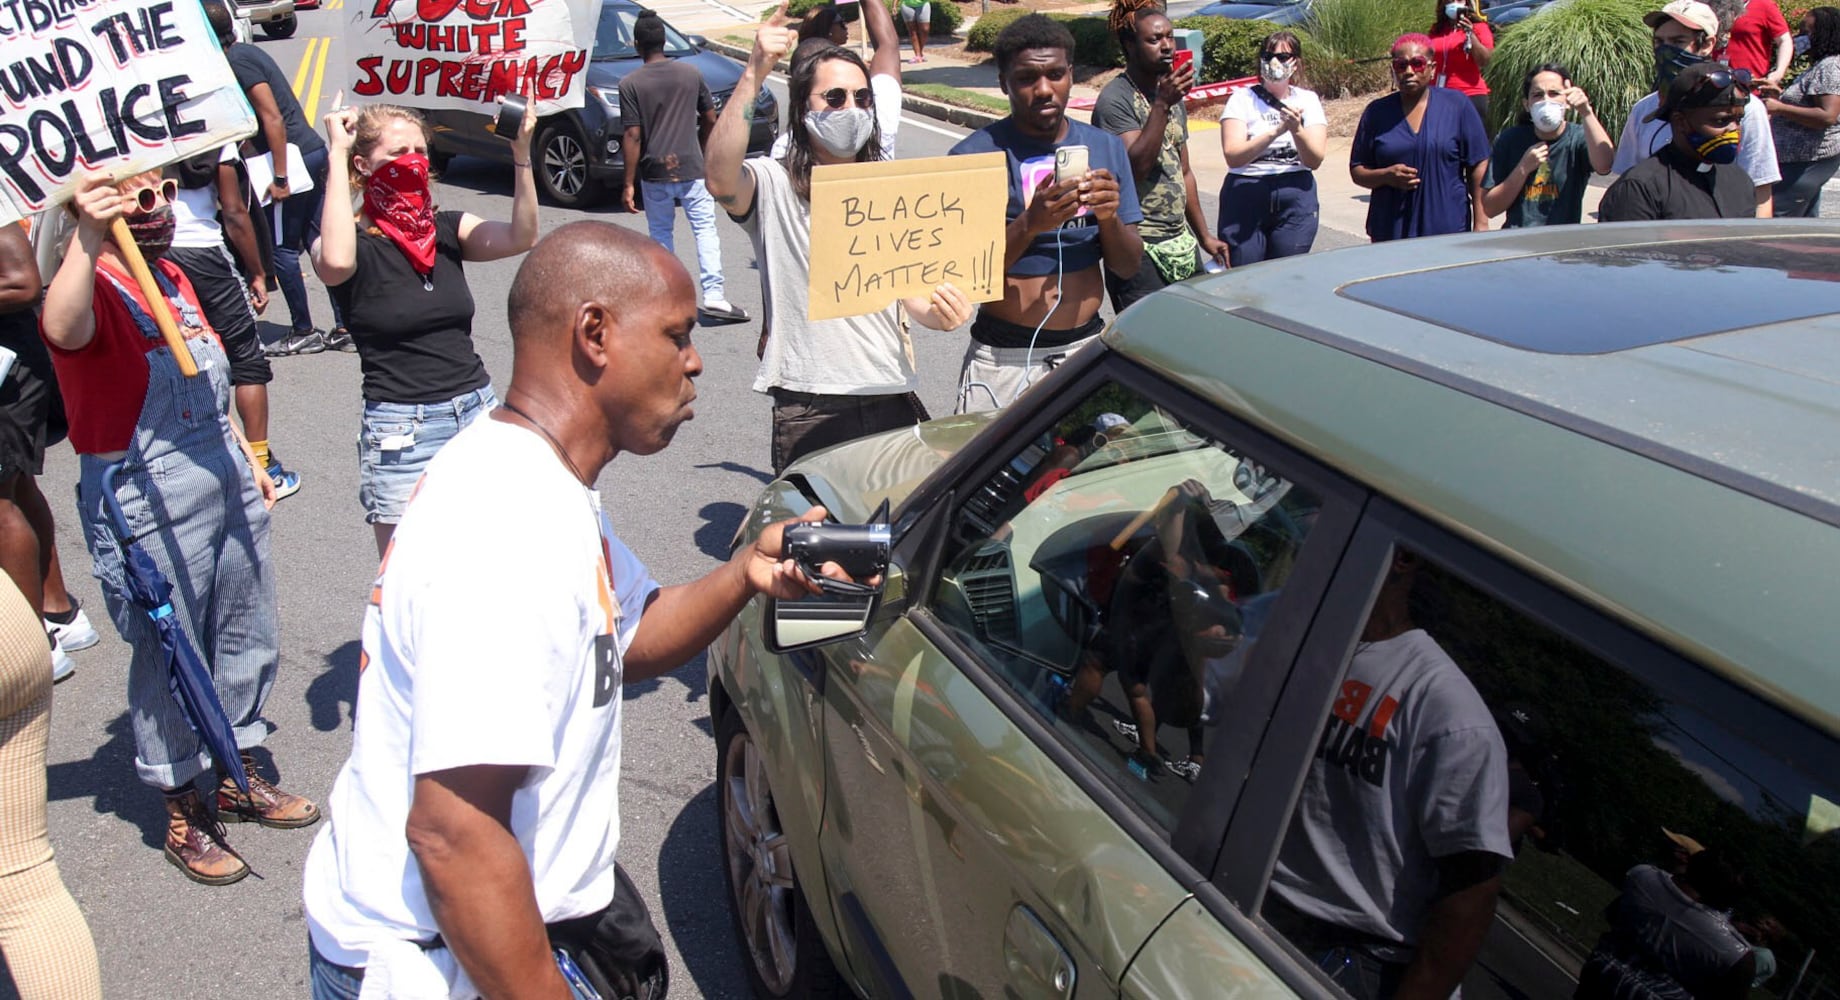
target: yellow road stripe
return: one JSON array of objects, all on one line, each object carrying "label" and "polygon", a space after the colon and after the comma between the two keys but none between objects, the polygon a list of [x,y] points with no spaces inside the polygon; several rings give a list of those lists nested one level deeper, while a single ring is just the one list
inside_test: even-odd
[{"label": "yellow road stripe", "polygon": [[310,126],[317,121],[317,106],[323,82],[325,68],[330,49],[331,38],[324,38],[316,59],[308,92],[303,98],[303,113]]},{"label": "yellow road stripe", "polygon": [[308,43],[302,55],[291,83],[292,88],[297,99],[302,96],[302,89],[316,46],[322,39],[318,37],[308,38]]}]

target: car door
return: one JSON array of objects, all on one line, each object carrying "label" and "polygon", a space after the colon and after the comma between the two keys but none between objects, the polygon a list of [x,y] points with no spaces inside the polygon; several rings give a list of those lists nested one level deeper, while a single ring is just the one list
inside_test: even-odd
[{"label": "car door", "polygon": [[948,467],[920,496],[931,508],[907,512],[884,610],[863,638],[826,648],[822,736],[827,758],[823,842],[827,882],[858,985],[871,996],[1115,996],[1132,956],[1205,879],[1241,769],[1209,763],[1233,760],[1255,741],[1210,727],[1208,711],[1241,696],[1269,700],[1354,522],[1358,501],[1312,466],[1113,354],[1100,354],[1083,372],[1064,371],[972,445],[977,453]]}]

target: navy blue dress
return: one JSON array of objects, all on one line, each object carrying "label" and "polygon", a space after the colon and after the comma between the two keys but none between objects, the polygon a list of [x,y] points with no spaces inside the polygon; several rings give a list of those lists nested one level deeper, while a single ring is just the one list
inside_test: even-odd
[{"label": "navy blue dress", "polygon": [[1427,106],[1418,132],[1413,132],[1407,121],[1402,99],[1395,93],[1377,99],[1364,108],[1351,149],[1351,164],[1378,169],[1400,163],[1419,171],[1420,187],[1409,191],[1385,185],[1371,192],[1366,224],[1367,233],[1374,242],[1469,231],[1472,217],[1466,181],[1467,169],[1487,161],[1491,149],[1482,120],[1467,96],[1444,87],[1431,87],[1426,94]]}]

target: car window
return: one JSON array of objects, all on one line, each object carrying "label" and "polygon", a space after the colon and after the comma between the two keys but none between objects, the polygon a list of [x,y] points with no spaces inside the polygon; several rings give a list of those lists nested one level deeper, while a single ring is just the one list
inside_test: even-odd
[{"label": "car window", "polygon": [[[1335,692],[1261,908],[1264,919],[1353,997],[1388,996],[1409,978],[1427,976],[1425,995],[1444,995],[1460,984],[1464,1000],[1501,997],[1655,998],[1834,997],[1840,950],[1840,745],[1707,676],[1692,690],[1687,666],[1658,686],[1599,656],[1416,553],[1398,549]],[[1821,746],[1815,760],[1771,741],[1793,729]],[[1708,688],[1733,692],[1709,705],[1683,692]]]},{"label": "car window", "polygon": [[[639,9],[607,5],[602,7],[592,59],[598,61],[604,60],[637,59],[638,53],[632,42],[632,30]],[[674,57],[692,55],[698,50],[672,26],[666,24],[665,54]]]},{"label": "car window", "polygon": [[1234,689],[1249,650],[1294,564],[1320,504],[1317,497],[1267,470],[1257,458],[1211,437],[1121,385],[1107,384],[1078,402],[1046,435],[1027,443],[961,508],[931,602],[936,618],[951,630],[1065,740],[1138,803],[1153,822],[1171,828],[1205,764],[1207,730]]}]

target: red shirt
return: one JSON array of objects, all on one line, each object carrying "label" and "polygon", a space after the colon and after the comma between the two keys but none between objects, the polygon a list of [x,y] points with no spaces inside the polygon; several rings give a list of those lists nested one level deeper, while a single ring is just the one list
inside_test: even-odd
[{"label": "red shirt", "polygon": [[[1439,84],[1469,96],[1488,95],[1490,91],[1478,66],[1465,47],[1468,39],[1463,31],[1452,22],[1431,32],[1433,58],[1437,65],[1436,71]],[[1494,42],[1491,28],[1484,22],[1475,22],[1472,27],[1480,44],[1493,48]],[[1759,0],[1759,2],[1773,2],[1773,0]]]},{"label": "red shirt", "polygon": [[[72,351],[47,343],[65,404],[71,444],[79,454],[96,454],[125,450],[130,444],[147,395],[150,367],[145,354],[164,346],[164,339],[144,337],[113,284],[102,272],[110,271],[144,311],[147,307],[132,277],[99,262],[93,293],[94,337],[85,347]],[[204,323],[196,292],[175,263],[160,259],[153,264],[176,285],[180,297],[190,304]],[[181,322],[179,309],[173,308],[175,321]],[[207,324],[204,332],[215,338]]]},{"label": "red shirt", "polygon": [[1733,22],[1725,55],[1731,68],[1748,70],[1757,78],[1765,77],[1774,69],[1776,39],[1792,32],[1775,0],[1751,0],[1744,12]]}]

